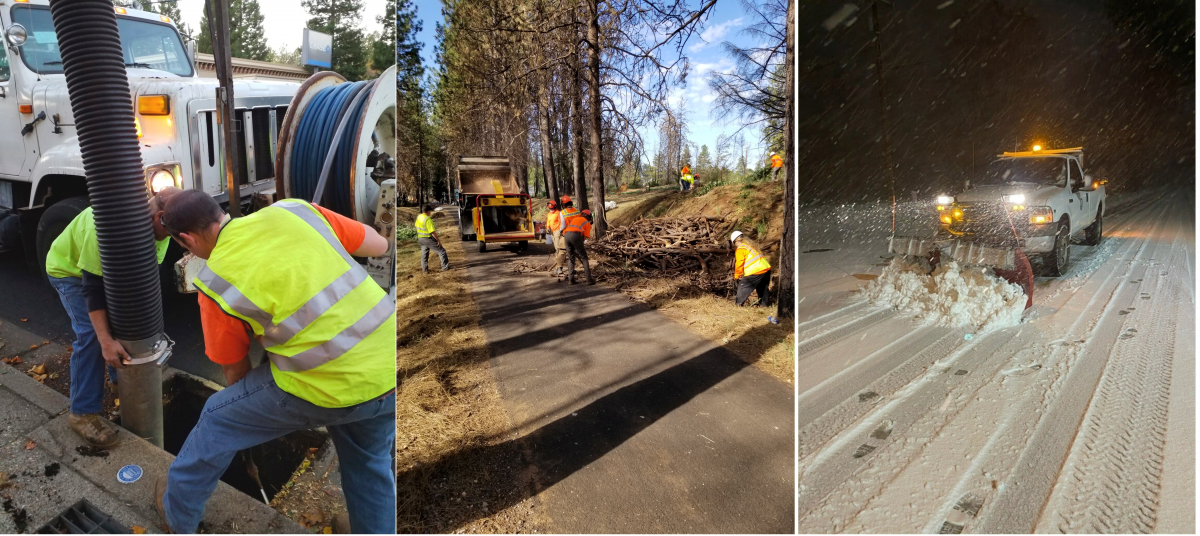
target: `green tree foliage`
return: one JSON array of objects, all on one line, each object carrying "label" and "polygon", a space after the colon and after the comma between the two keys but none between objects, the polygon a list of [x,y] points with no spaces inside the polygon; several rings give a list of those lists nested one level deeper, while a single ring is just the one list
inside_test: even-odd
[{"label": "green tree foliage", "polygon": [[[264,18],[257,0],[230,0],[229,9],[230,47],[231,57],[263,61],[272,61],[274,55],[266,40],[263,24]],[[208,16],[203,16],[197,38],[197,50],[202,53],[213,54],[213,47]]]},{"label": "green tree foliage", "polygon": [[376,18],[377,22],[382,25],[383,30],[372,43],[370,62],[371,66],[375,71],[382,72],[394,64],[397,58],[397,44],[396,39],[397,31],[396,16],[398,8],[397,0],[387,0],[384,13]]},{"label": "green tree foliage", "polygon": [[361,23],[362,13],[362,0],[302,0],[302,4],[311,17],[307,22],[307,27],[312,30],[332,35],[333,39],[332,70],[340,74],[350,81],[357,81],[366,78],[369,55],[366,36],[363,31]]}]

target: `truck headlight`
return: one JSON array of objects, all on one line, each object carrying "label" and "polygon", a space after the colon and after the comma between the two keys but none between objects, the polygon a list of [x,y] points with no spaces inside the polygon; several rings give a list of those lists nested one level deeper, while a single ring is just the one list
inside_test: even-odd
[{"label": "truck headlight", "polygon": [[1024,194],[1010,194],[1002,196],[1002,200],[1006,203],[1020,205],[1025,203],[1025,198]]},{"label": "truck headlight", "polygon": [[164,164],[148,167],[146,170],[146,178],[148,188],[152,194],[156,194],[165,188],[170,187],[180,188],[180,168],[178,164]]},{"label": "truck headlight", "polygon": [[945,206],[943,205],[949,205],[954,202],[954,198],[952,196],[940,195],[936,197],[937,205]]},{"label": "truck headlight", "polygon": [[1042,207],[1029,207],[1029,220],[1031,224],[1045,224],[1053,222],[1053,212],[1051,208],[1046,206]]}]

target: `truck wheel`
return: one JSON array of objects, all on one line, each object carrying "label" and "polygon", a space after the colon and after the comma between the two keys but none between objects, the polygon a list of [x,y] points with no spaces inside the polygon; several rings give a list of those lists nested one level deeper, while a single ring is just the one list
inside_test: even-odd
[{"label": "truck wheel", "polygon": [[486,242],[482,241],[478,241],[478,251],[482,253],[486,251]]},{"label": "truck wheel", "polygon": [[47,208],[38,222],[35,241],[38,258],[39,268],[44,275],[47,255],[54,241],[72,221],[76,216],[89,206],[89,200],[85,195],[65,199]]},{"label": "truck wheel", "polygon": [[468,241],[468,235],[460,233],[460,235],[461,241],[465,242]]},{"label": "truck wheel", "polygon": [[1092,225],[1086,228],[1084,238],[1083,244],[1090,246],[1097,246],[1101,243],[1102,239],[1103,224],[1102,219],[1103,217],[1102,212],[1103,206],[1097,212],[1095,220]]},{"label": "truck wheel", "polygon": [[528,250],[528,241],[521,241],[518,246],[518,250],[520,251],[524,251]]},{"label": "truck wheel", "polygon": [[1051,277],[1058,277],[1065,273],[1070,260],[1070,228],[1069,221],[1064,219],[1059,225],[1055,238],[1054,249],[1050,252],[1044,255],[1042,264],[1044,273]]}]

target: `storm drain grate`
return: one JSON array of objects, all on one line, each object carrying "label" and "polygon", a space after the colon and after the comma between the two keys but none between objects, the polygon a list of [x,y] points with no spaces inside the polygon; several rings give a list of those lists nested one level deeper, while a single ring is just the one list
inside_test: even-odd
[{"label": "storm drain grate", "polygon": [[130,530],[113,519],[111,515],[107,514],[83,498],[78,502],[65,510],[40,528],[36,533],[47,534],[131,534]]}]

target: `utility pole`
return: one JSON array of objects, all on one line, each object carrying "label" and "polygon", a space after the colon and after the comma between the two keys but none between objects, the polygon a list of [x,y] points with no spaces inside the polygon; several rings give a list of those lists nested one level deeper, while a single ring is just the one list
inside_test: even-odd
[{"label": "utility pole", "polygon": [[210,21],[210,38],[213,44],[214,62],[219,83],[216,93],[218,120],[222,129],[226,189],[228,200],[228,210],[231,217],[240,217],[240,191],[237,176],[239,148],[241,141],[235,128],[234,90],[233,86],[229,21],[229,12],[227,0],[206,0],[205,9]]},{"label": "utility pole", "polygon": [[882,24],[878,15],[878,5],[881,0],[875,0],[871,6],[870,28],[874,36],[874,46],[876,54],[876,66],[878,94],[881,110],[882,136],[884,146],[886,173],[889,185],[892,204],[892,234],[895,235],[896,217],[896,195],[889,130],[888,113],[883,72],[883,62],[881,42],[881,30]]}]

